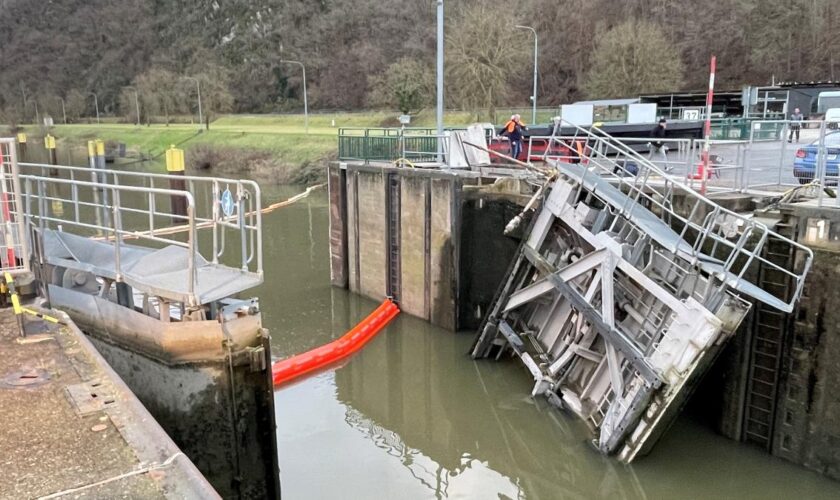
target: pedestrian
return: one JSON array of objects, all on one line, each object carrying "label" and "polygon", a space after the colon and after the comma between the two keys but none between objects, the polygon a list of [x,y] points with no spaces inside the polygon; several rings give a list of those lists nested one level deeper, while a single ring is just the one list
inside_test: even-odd
[{"label": "pedestrian", "polygon": [[510,143],[511,157],[518,160],[522,150],[522,131],[527,129],[521,121],[521,118],[519,114],[513,114],[510,119],[503,127],[500,135],[508,137]]},{"label": "pedestrian", "polygon": [[665,119],[661,118],[656,126],[650,131],[650,137],[654,140],[649,143],[651,148],[649,157],[652,161],[654,156],[659,157],[664,164],[664,169],[667,173],[673,169],[667,164],[667,149],[668,149],[663,140],[666,136],[666,129],[667,123]]},{"label": "pedestrian", "polygon": [[795,134],[796,138],[796,142],[799,143],[800,137],[800,131],[804,117],[799,108],[795,108],[793,113],[790,118],[790,124],[789,122],[790,131],[788,141],[788,143],[791,143]]}]

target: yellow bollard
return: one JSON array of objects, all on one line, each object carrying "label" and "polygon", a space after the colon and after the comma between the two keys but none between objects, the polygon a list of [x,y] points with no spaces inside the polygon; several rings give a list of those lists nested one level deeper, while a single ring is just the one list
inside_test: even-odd
[{"label": "yellow bollard", "polygon": [[20,132],[22,133],[18,133],[16,137],[18,145],[18,153],[19,161],[23,162],[27,161],[27,134]]},{"label": "yellow bollard", "polygon": [[[44,145],[47,150],[49,158],[49,165],[57,165],[56,140],[52,135],[48,134],[44,138]],[[57,169],[52,168],[54,169],[50,169],[50,175],[53,176],[59,175]]]},{"label": "yellow bollard", "polygon": [[[184,151],[172,145],[167,150],[165,155],[167,172],[172,176],[169,181],[170,189],[184,191],[186,191],[186,184],[184,178],[177,178],[185,175],[185,168]],[[185,197],[174,195],[170,197],[171,206],[171,210],[173,214],[172,220],[173,224],[183,223],[186,222],[187,208],[187,201]]]}]

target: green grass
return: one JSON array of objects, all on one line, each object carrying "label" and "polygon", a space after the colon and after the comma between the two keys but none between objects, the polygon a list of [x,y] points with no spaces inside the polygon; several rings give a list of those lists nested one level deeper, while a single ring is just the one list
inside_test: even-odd
[{"label": "green grass", "polygon": [[[59,149],[84,148],[88,140],[97,139],[125,143],[128,149],[150,156],[158,156],[173,143],[181,146],[189,156],[190,149],[202,145],[254,152],[267,152],[280,163],[294,167],[328,158],[337,153],[337,136],[339,128],[393,127],[398,125],[398,112],[376,111],[351,113],[312,113],[309,118],[309,130],[306,134],[304,116],[299,114],[225,115],[211,123],[210,130],[199,133],[199,127],[195,124],[178,123],[167,126],[159,124],[138,127],[132,124],[116,123],[110,120],[99,124],[82,124],[56,125],[49,131],[57,138]],[[467,112],[450,111],[445,114],[445,123],[449,126],[463,126],[475,121],[475,116]],[[435,114],[433,108],[413,115],[411,127],[435,127]],[[32,142],[38,144],[43,131],[40,127],[28,126],[23,129],[33,137]],[[499,109],[502,117],[511,111]]]}]

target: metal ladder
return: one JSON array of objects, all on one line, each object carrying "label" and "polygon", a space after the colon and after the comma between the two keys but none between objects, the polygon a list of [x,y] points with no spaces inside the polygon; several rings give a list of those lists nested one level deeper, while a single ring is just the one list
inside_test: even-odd
[{"label": "metal ladder", "polygon": [[386,202],[388,207],[387,214],[388,272],[387,294],[395,300],[399,300],[401,288],[400,247],[400,216],[401,212],[400,193],[400,189],[401,185],[399,176],[392,174],[387,174],[387,184],[388,188]]},{"label": "metal ladder", "polygon": [[[754,443],[770,451],[773,445],[773,435],[777,409],[777,402],[784,349],[784,342],[789,315],[757,301],[754,311],[753,333],[750,349],[750,365],[747,382],[743,432],[743,441]],[[788,296],[790,292],[790,280],[780,272],[762,264],[759,269],[759,284],[764,289],[772,288],[783,296]],[[785,268],[792,266],[794,257],[794,246],[780,245],[769,242],[763,252],[766,259]],[[780,224],[776,227],[789,231],[791,226],[787,224]]]}]

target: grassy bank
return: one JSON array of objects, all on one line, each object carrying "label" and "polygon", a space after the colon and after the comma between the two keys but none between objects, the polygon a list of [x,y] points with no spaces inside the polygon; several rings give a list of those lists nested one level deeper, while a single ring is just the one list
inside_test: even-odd
[{"label": "grassy bank", "polygon": [[[201,131],[198,125],[181,123],[168,125],[159,124],[136,126],[132,124],[116,123],[111,119],[100,124],[82,124],[56,125],[48,131],[57,138],[59,152],[78,148],[81,152],[89,140],[98,139],[113,143],[125,143],[131,157],[160,159],[167,148],[173,144],[185,150],[188,169],[209,169],[218,175],[233,176],[247,175],[262,181],[285,183],[305,183],[321,180],[325,173],[324,164],[337,156],[338,143],[337,136],[340,128],[399,127],[397,112],[372,111],[349,113],[316,113],[309,116],[308,134],[305,128],[305,120],[303,114],[225,115],[212,122],[208,131]],[[449,126],[467,125],[475,120],[475,116],[467,112],[446,112],[445,123]],[[412,116],[412,127],[435,127],[435,110],[428,110]],[[39,148],[42,143],[40,139],[46,131],[41,127],[31,125],[22,127],[32,138],[30,149]],[[0,126],[0,135],[7,135],[9,131]]]},{"label": "grassy bank", "polygon": [[[186,151],[187,163],[195,168],[210,168],[226,175],[232,175],[249,173],[258,178],[279,182],[308,182],[323,175],[323,164],[337,154],[337,131],[343,127],[367,127],[398,126],[395,112],[365,112],[361,113],[320,113],[310,115],[308,134],[304,128],[304,115],[225,115],[211,123],[209,131],[200,131],[197,125],[182,124],[139,126],[115,123],[56,125],[48,131],[56,137],[59,149],[82,147],[91,139],[123,143],[132,154],[150,158],[159,158],[170,145],[175,144]],[[425,127],[434,126],[435,119],[433,111],[419,113],[412,121],[412,126]],[[446,115],[447,125],[461,125],[469,123],[472,118],[469,113],[453,112]],[[40,145],[39,139],[45,131],[38,126],[27,126],[23,129],[34,138],[31,143]]]}]

